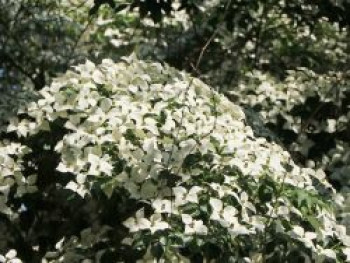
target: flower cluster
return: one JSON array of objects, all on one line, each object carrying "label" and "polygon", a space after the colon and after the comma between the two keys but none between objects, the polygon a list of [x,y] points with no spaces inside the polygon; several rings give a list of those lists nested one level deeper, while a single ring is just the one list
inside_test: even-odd
[{"label": "flower cluster", "polygon": [[[136,205],[115,212],[123,219],[117,229],[105,226],[107,230],[123,235],[119,244],[110,245],[117,261],[125,261],[126,250],[131,252],[140,263],[158,259],[185,262],[197,259],[225,262],[232,260],[252,262],[257,258],[286,261],[297,258],[308,260],[348,260],[350,241],[343,226],[337,223],[334,215],[332,198],[335,191],[327,181],[322,170],[298,167],[282,147],[261,137],[256,137],[251,127],[246,124],[245,116],[242,109],[199,80],[166,65],[141,61],[132,55],[117,64],[107,58],[98,66],[89,61],[69,71],[40,92],[42,98],[27,107],[28,118],[13,119],[8,129],[13,132],[18,125],[17,134],[25,140],[44,133],[54,134],[58,130],[64,133],[53,147],[59,158],[55,171],[70,178],[65,187],[85,200],[94,199],[100,189],[109,198],[118,194],[131,201]],[[87,238],[81,236],[66,242],[76,245],[59,245],[59,254],[64,260],[65,246],[69,255],[91,247],[81,245]],[[112,238],[97,233],[91,234],[90,245],[98,243],[95,238],[107,239]],[[88,228],[86,233],[95,232]]]},{"label": "flower cluster", "polygon": [[0,255],[0,262],[3,263],[22,263],[22,261],[18,258],[17,257],[17,251],[13,249],[12,249],[8,251],[5,255],[6,256]]},{"label": "flower cluster", "polygon": [[28,193],[33,193],[37,190],[36,183],[36,175],[34,174],[30,175],[26,177],[23,174],[23,162],[22,157],[29,152],[28,148],[24,146],[17,143],[12,143],[5,141],[0,143],[0,209],[0,213],[6,215],[11,219],[15,219],[17,215],[17,211],[12,209],[11,205],[7,204],[14,198],[18,198]]}]

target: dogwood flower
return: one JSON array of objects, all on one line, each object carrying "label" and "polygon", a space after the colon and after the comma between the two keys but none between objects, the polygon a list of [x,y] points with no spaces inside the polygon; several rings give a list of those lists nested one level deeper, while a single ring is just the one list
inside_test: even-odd
[{"label": "dogwood flower", "polygon": [[135,217],[130,217],[126,220],[123,223],[124,226],[128,228],[131,233],[136,232],[142,230],[150,229],[152,225],[151,221],[150,221],[144,217],[144,209],[141,209],[136,212]]},{"label": "dogwood flower", "polygon": [[13,249],[12,249],[8,251],[5,255],[6,256],[0,255],[0,262],[3,263],[22,263],[22,259],[21,261],[18,257],[17,259],[17,251]]},{"label": "dogwood flower", "polygon": [[317,238],[317,234],[315,232],[305,231],[304,228],[303,228],[299,226],[294,226],[292,230],[291,231],[291,235],[292,237],[297,239],[304,243],[306,247],[315,250],[315,246],[313,240],[315,240]]},{"label": "dogwood flower", "polygon": [[102,157],[100,157],[94,154],[88,154],[88,162],[90,163],[90,167],[88,173],[91,175],[99,176],[102,172],[103,173],[109,176],[113,173],[112,172],[113,166],[109,163],[109,159],[111,159],[106,155]]},{"label": "dogwood flower", "polygon": [[163,199],[156,199],[152,202],[152,206],[155,210],[155,213],[173,213],[174,211],[172,206],[172,202],[169,200]]},{"label": "dogwood flower", "polygon": [[203,235],[207,235],[208,233],[208,229],[204,224],[202,220],[194,220],[190,215],[186,214],[183,214],[181,215],[182,221],[185,225],[185,234],[191,235],[194,234]]}]

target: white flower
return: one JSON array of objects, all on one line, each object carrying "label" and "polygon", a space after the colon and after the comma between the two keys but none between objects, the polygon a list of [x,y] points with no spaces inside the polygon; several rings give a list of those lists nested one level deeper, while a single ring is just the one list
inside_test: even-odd
[{"label": "white flower", "polygon": [[[159,135],[158,126],[157,128],[157,123],[154,119],[150,118],[146,118],[145,117],[144,122],[143,128],[153,133],[153,135]],[[145,112],[142,113],[145,114]]]},{"label": "white flower", "polygon": [[152,205],[155,210],[155,213],[173,213],[172,204],[173,203],[169,200],[165,200],[157,199],[152,202]]},{"label": "white flower", "polygon": [[327,258],[334,259],[334,261],[337,257],[335,251],[331,249],[325,249],[319,248],[319,251],[320,255],[323,255],[327,257]]},{"label": "white flower", "polygon": [[128,228],[131,233],[136,232],[141,230],[150,229],[152,225],[152,224],[149,220],[144,217],[144,211],[145,210],[141,209],[137,211],[135,217],[131,217],[127,219],[127,220],[123,222],[123,225]]},{"label": "white flower", "polygon": [[203,235],[207,235],[208,233],[208,228],[204,225],[202,220],[194,220],[190,215],[186,214],[183,214],[181,215],[182,221],[185,225],[185,234],[191,235],[196,234]]},{"label": "white flower", "polygon": [[99,96],[94,92],[92,92],[92,88],[96,88],[95,87],[92,83],[90,86],[85,84],[81,89],[78,95],[78,102],[76,108],[83,111],[88,109],[88,108],[96,106],[98,102],[97,99]]},{"label": "white flower", "polygon": [[199,193],[204,190],[201,187],[197,186],[193,186],[193,188],[192,186],[188,192],[187,197],[186,195],[185,200],[189,202],[198,203],[198,193]]},{"label": "white flower", "polygon": [[162,218],[161,214],[153,214],[150,219],[151,224],[150,231],[151,229],[151,233],[153,233],[159,230],[164,230],[170,228],[169,224],[166,222],[162,220]]},{"label": "white flower", "polygon": [[173,191],[175,198],[175,206],[180,206],[188,202],[198,203],[198,193],[202,191],[203,190],[202,188],[198,186],[193,186],[188,192],[187,189],[181,186],[177,187],[173,187]]},{"label": "white flower", "polygon": [[293,228],[291,231],[291,236],[303,242],[307,248],[310,248],[315,249],[315,247],[313,241],[314,240],[317,238],[317,234],[314,232],[305,232],[304,228],[303,228],[299,226],[293,226]]},{"label": "white flower", "polygon": [[194,150],[196,145],[197,145],[197,142],[193,139],[190,139],[183,141],[179,144],[182,157],[183,156],[187,156],[190,152]]},{"label": "white flower", "polygon": [[146,163],[147,164],[151,164],[154,162],[161,162],[162,156],[162,155],[157,145],[157,139],[154,137],[152,137],[144,140],[142,148],[146,153],[146,154],[143,158],[143,159]]},{"label": "white flower", "polygon": [[238,210],[232,206],[229,205],[224,207],[224,205],[222,201],[216,198],[210,198],[209,202],[212,208],[212,213],[210,217],[210,219],[218,221],[222,226],[227,227],[228,227],[234,224],[238,224],[238,220],[237,216]]},{"label": "white flower", "polygon": [[235,220],[236,222],[228,229],[230,234],[234,236],[241,235],[249,235],[255,233],[255,231],[254,230],[250,230],[245,226],[238,223],[239,222]]},{"label": "white flower", "polygon": [[251,202],[249,202],[248,194],[247,193],[243,191],[240,196],[240,198],[238,198],[238,201],[241,205],[243,210],[245,211],[246,207],[247,208],[251,211],[255,213],[256,212],[256,208],[254,206]]},{"label": "white flower", "polygon": [[170,227],[168,223],[162,220],[162,218],[161,214],[154,214],[148,219],[144,217],[144,209],[139,209],[141,210],[137,211],[135,217],[131,217],[127,219],[127,220],[123,222],[123,225],[127,227],[131,233],[149,229],[152,233],[153,233],[159,230],[163,230],[168,228]]},{"label": "white flower", "polygon": [[87,188],[86,188],[84,184],[77,183],[72,181],[70,181],[65,187],[65,188],[70,190],[78,194],[79,194],[83,199],[85,195],[89,192]]},{"label": "white flower", "polygon": [[96,111],[88,117],[87,121],[88,121],[94,125],[100,125],[106,120],[107,116],[103,110],[99,108]]},{"label": "white flower", "polygon": [[335,119],[327,119],[327,125],[326,130],[328,133],[332,133],[336,132],[337,126],[336,128],[337,122]]},{"label": "white flower", "polygon": [[169,114],[166,119],[166,121],[162,127],[161,126],[161,130],[165,133],[171,133],[175,128],[175,123]]},{"label": "white flower", "polygon": [[25,119],[20,121],[16,118],[12,118],[10,121],[10,123],[8,126],[7,131],[9,132],[16,131],[17,135],[21,137],[26,137],[26,136],[34,131],[36,127],[36,124]]},{"label": "white flower", "polygon": [[236,223],[237,225],[237,218],[236,216],[238,212],[237,209],[232,206],[225,206],[222,212],[222,217],[224,221],[231,225]]},{"label": "white flower", "polygon": [[90,167],[88,173],[88,174],[98,176],[102,173],[104,173],[109,176],[111,176],[113,167],[108,161],[109,161],[109,158],[106,154],[105,156],[101,158],[98,156],[94,154],[90,153],[89,155],[88,153],[88,162],[90,163]]},{"label": "white flower", "polygon": [[100,84],[104,84],[105,80],[105,78],[101,71],[96,69],[95,69],[92,74],[92,78],[95,83]]},{"label": "white flower", "polygon": [[17,259],[17,254],[16,250],[12,249],[8,251],[5,256],[0,255],[0,262],[3,263],[22,263],[22,262],[18,257]]},{"label": "white flower", "polygon": [[220,200],[216,198],[210,198],[209,203],[211,206],[213,211],[210,217],[213,220],[220,220],[220,214],[223,209],[223,202]]},{"label": "white flower", "polygon": [[279,155],[275,154],[270,157],[269,166],[272,168],[274,172],[284,172],[285,170],[283,166],[281,164],[281,159]]}]

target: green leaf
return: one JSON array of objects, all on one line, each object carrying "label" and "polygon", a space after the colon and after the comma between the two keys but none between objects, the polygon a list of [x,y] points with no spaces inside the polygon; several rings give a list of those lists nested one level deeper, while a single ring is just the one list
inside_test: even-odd
[{"label": "green leaf", "polygon": [[102,190],[108,198],[112,198],[111,197],[115,188],[114,184],[112,183],[114,182],[109,181],[111,182],[108,182],[104,184],[101,186]]},{"label": "green leaf", "polygon": [[320,227],[321,229],[321,225],[320,223],[315,216],[307,216],[307,218],[306,216],[307,220],[312,226],[315,230],[315,231],[319,232]]}]

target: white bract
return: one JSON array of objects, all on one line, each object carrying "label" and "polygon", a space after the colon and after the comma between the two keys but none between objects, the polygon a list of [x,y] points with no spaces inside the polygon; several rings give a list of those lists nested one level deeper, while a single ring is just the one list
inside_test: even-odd
[{"label": "white bract", "polygon": [[0,262],[3,263],[22,263],[22,259],[21,261],[18,257],[17,259],[17,251],[13,249],[12,249],[8,251],[5,255],[6,256],[0,255]]}]

